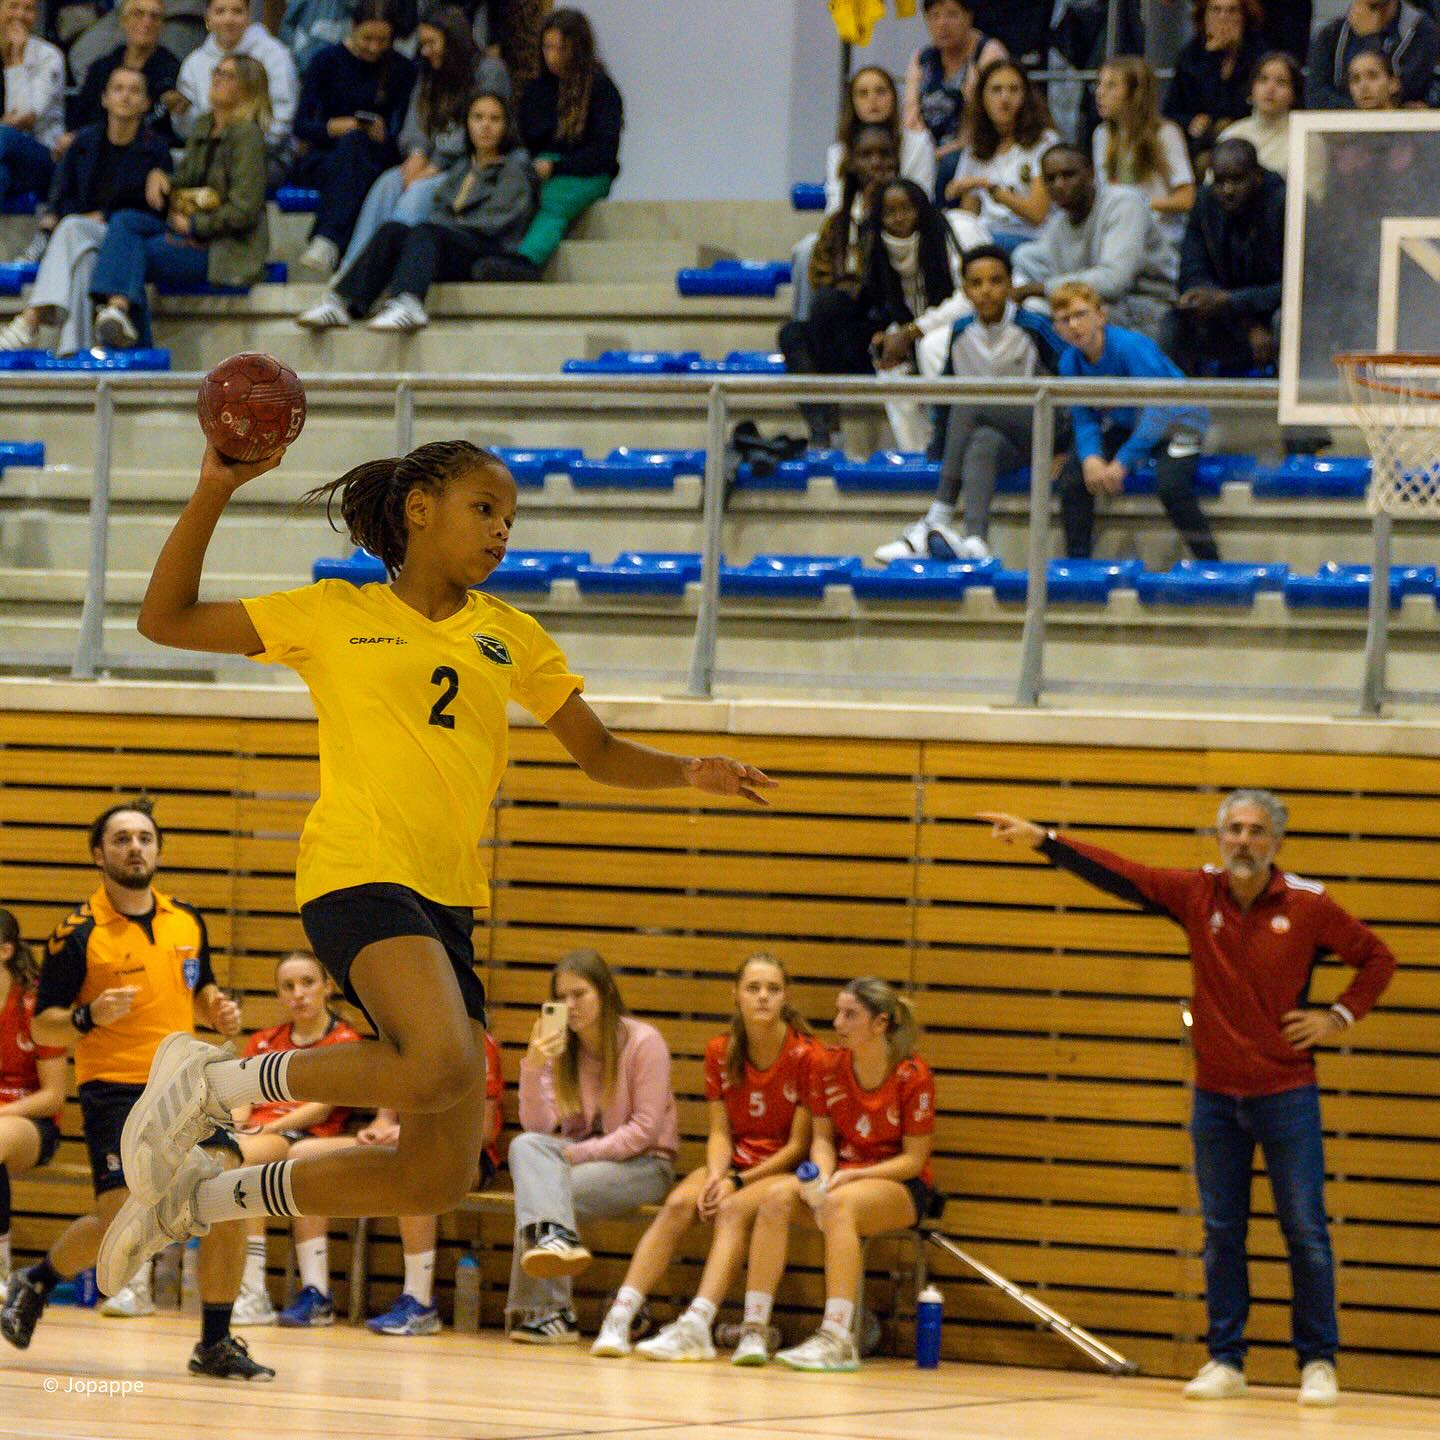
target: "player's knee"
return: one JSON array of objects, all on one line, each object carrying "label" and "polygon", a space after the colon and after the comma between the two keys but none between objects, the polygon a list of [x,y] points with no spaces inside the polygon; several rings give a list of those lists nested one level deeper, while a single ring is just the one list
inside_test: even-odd
[{"label": "player's knee", "polygon": [[473,1169],[471,1165],[449,1165],[441,1163],[417,1173],[412,1172],[405,1175],[403,1201],[406,1213],[421,1214],[444,1214],[457,1207],[469,1192]]},{"label": "player's knee", "polygon": [[407,1101],[400,1108],[420,1113],[434,1113],[447,1110],[458,1104],[476,1083],[476,1058],[473,1046],[446,1044],[428,1052],[410,1070]]},{"label": "player's knee", "polygon": [[686,1191],[686,1187],[678,1186],[669,1193],[662,1205],[661,1218],[671,1225],[686,1223],[695,1215],[696,1197]]},{"label": "player's knee", "polygon": [[716,1210],[715,1221],[716,1225],[733,1226],[741,1226],[754,1216],[754,1212],[743,1203],[738,1193],[727,1196],[721,1200]]},{"label": "player's knee", "polygon": [[799,1193],[791,1186],[779,1186],[763,1200],[758,1209],[757,1222],[773,1225],[788,1223]]}]

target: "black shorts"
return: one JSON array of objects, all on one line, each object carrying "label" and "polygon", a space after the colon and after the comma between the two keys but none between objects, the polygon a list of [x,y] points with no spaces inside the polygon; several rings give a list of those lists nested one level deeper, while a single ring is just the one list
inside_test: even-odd
[{"label": "black shorts", "polygon": [[484,985],[474,971],[473,909],[440,905],[397,883],[371,883],[329,892],[301,906],[301,921],[314,953],[350,1002],[361,1009],[374,1027],[374,1021],[350,982],[351,965],[362,949],[379,941],[406,936],[428,936],[441,944],[451,961],[467,1015],[485,1026],[487,1020]]},{"label": "black shorts", "polygon": [[24,1117],[38,1129],[40,1146],[34,1169],[44,1165],[54,1156],[61,1138],[58,1123],[51,1117],[31,1117]]},{"label": "black shorts", "polygon": [[[126,1120],[145,1089],[145,1085],[94,1080],[86,1082],[78,1087],[84,1135],[91,1165],[93,1189],[97,1196],[126,1185],[121,1163],[121,1138]],[[200,1142],[203,1147],[227,1151],[238,1160],[242,1158],[239,1146],[227,1130],[217,1129]]]},{"label": "black shorts", "polygon": [[924,1226],[928,1221],[938,1220],[945,1206],[945,1197],[918,1176],[902,1182],[910,1195],[916,1211],[916,1224]]}]

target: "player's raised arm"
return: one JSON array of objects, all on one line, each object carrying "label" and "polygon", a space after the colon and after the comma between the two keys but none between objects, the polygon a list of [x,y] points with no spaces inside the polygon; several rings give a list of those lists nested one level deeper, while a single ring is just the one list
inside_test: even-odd
[{"label": "player's raised arm", "polygon": [[219,519],[234,492],[250,480],[277,467],[285,451],[252,463],[231,463],[208,444],[195,491],[180,514],[157,559],[137,621],[138,632],[155,643],[180,649],[220,653],[255,654],[264,648],[243,604],[237,601],[200,602],[199,589],[207,549]]}]

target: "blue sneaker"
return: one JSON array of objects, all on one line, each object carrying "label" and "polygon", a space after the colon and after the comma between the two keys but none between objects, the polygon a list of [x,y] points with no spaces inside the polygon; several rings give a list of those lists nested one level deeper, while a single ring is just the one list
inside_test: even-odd
[{"label": "blue sneaker", "polygon": [[412,1295],[404,1293],[390,1310],[367,1321],[365,1326],[374,1333],[401,1336],[423,1335],[437,1333],[442,1327],[437,1307],[423,1305]]},{"label": "blue sneaker", "polygon": [[305,1286],[287,1307],[278,1314],[277,1321],[279,1326],[292,1328],[329,1326],[334,1323],[335,1313],[330,1297],[323,1294],[314,1286]]}]

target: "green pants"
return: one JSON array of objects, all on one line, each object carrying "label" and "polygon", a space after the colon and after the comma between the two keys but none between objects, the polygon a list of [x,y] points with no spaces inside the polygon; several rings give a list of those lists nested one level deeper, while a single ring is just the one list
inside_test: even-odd
[{"label": "green pants", "polygon": [[538,210],[517,250],[538,267],[543,267],[554,253],[572,224],[594,203],[608,195],[613,182],[609,175],[581,176],[557,175],[543,182],[540,188]]}]

